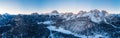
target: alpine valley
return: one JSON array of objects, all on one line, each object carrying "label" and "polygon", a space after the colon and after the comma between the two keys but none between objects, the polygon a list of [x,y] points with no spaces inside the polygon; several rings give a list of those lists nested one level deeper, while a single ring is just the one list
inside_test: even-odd
[{"label": "alpine valley", "polygon": [[50,13],[42,14],[34,13],[29,15],[23,14],[13,15],[5,13],[7,14],[0,14],[0,38],[120,38],[120,14],[110,14],[104,10],[98,11],[100,10],[94,9],[96,10],[92,10],[88,12],[84,11],[80,11],[78,14],[68,13],[59,13],[59,12],[55,10]]}]

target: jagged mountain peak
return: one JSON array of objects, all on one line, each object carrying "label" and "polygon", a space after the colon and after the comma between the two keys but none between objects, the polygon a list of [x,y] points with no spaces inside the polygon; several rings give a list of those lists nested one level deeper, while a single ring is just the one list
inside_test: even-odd
[{"label": "jagged mountain peak", "polygon": [[[58,13],[57,11],[53,11],[53,13],[46,14],[44,15],[35,13],[28,15],[21,15],[23,14],[17,15],[8,15],[10,16],[8,19],[8,16],[2,17],[3,15],[0,16],[0,37],[5,38],[14,38],[19,37],[17,38],[21,37],[19,38],[23,37],[28,38],[34,37],[32,38],[36,37],[34,38],[51,38],[55,37],[59,38],[63,37],[64,38],[76,38],[74,37],[83,38],[120,38],[120,16],[119,14],[115,14],[107,15],[107,12],[105,10],[101,11],[97,10],[94,10],[90,12],[82,11],[81,12],[77,14],[69,13]],[[1,18],[6,18],[4,19]]]},{"label": "jagged mountain peak", "polygon": [[84,11],[80,11],[78,14],[68,13],[63,14],[61,17],[65,18],[66,20],[70,20],[75,19],[81,17],[87,17],[92,21],[96,23],[100,23],[99,22],[103,21],[104,18],[107,14],[108,13],[104,10],[101,11],[96,9],[94,10],[92,10],[88,12]]},{"label": "jagged mountain peak", "polygon": [[54,13],[58,14],[59,12],[56,10],[54,10],[50,13]]},{"label": "jagged mountain peak", "polygon": [[36,12],[34,13],[30,14],[32,15],[40,15]]}]

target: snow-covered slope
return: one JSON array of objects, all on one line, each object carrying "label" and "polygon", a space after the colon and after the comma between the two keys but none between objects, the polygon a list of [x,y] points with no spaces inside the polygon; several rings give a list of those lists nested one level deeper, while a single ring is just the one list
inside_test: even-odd
[{"label": "snow-covered slope", "polygon": [[8,14],[0,15],[0,37],[5,38],[120,38],[120,14],[109,14],[105,11],[104,10],[100,11],[96,9],[94,10],[92,10],[88,12],[84,11],[79,12],[78,14],[68,13],[60,13],[55,10],[50,13],[44,14],[40,14],[34,13],[30,15],[21,15],[23,14],[15,15],[10,15]]}]

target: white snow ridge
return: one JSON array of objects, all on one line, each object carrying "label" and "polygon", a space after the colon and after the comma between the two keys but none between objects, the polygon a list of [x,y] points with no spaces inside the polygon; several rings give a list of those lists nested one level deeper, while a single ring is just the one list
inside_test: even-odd
[{"label": "white snow ridge", "polygon": [[37,24],[54,24],[54,22],[52,21],[46,21],[42,22],[38,22]]}]

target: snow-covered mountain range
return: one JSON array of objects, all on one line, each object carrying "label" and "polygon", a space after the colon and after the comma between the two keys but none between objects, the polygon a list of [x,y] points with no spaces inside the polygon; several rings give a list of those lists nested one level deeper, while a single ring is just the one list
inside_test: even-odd
[{"label": "snow-covered mountain range", "polygon": [[0,15],[0,38],[120,38],[120,14],[109,14],[108,12],[104,11],[105,10],[100,11],[96,9],[94,10],[92,10],[88,12],[84,11],[80,11],[78,14],[68,13],[60,13],[55,10],[50,13],[44,14],[40,14],[34,13],[30,15],[25,15],[21,14],[17,15],[10,15],[6,13],[7,14]]}]

